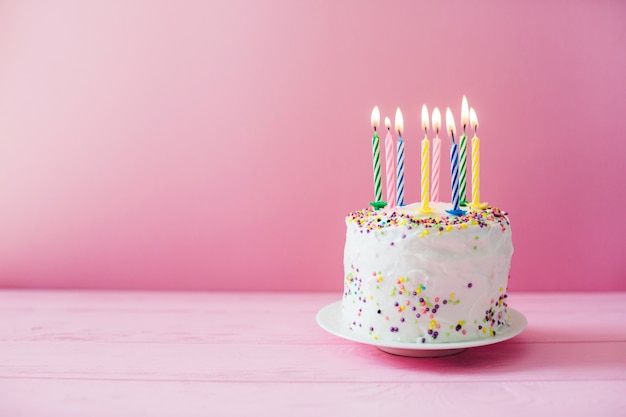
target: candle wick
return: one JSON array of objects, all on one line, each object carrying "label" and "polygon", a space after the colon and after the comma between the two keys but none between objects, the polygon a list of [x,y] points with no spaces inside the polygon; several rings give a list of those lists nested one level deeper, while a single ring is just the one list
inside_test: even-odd
[{"label": "candle wick", "polygon": [[378,131],[377,130],[377,127],[375,126],[373,126],[374,132]]},{"label": "candle wick", "polygon": [[454,138],[454,134],[451,130],[451,135],[453,145],[455,143]]}]

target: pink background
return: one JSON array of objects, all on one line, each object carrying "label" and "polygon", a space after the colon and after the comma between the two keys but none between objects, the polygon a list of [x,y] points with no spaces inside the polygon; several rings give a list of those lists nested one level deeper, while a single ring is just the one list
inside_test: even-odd
[{"label": "pink background", "polygon": [[[463,93],[478,113],[482,146],[482,194],[484,199],[511,212],[515,249],[510,290],[626,290],[624,159],[626,147],[623,122],[626,114],[626,3],[618,1],[388,1],[102,1],[0,1],[0,287],[249,290],[341,290],[343,273],[344,215],[372,201],[370,111],[375,104],[391,119],[398,105],[405,115],[407,201],[419,200],[420,105],[452,107],[458,120]],[[445,162],[442,184],[450,180]],[[449,200],[449,188],[442,187],[442,197]],[[445,155],[449,140],[443,134]]]}]

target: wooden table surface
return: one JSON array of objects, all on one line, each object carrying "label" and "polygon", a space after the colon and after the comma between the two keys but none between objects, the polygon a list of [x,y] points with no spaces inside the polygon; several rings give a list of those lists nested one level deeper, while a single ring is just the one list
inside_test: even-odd
[{"label": "wooden table surface", "polygon": [[626,293],[511,293],[508,303],[528,318],[528,328],[516,338],[495,345],[473,348],[454,356],[427,359],[400,357],[328,334],[315,323],[317,310],[341,297],[338,293],[202,293],[142,292],[0,291],[0,417],[39,416],[373,416],[501,415],[506,416],[626,416]]}]

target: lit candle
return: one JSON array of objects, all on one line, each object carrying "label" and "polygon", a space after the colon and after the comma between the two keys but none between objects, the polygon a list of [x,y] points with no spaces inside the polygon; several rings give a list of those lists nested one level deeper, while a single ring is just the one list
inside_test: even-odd
[{"label": "lit candle", "polygon": [[390,130],[391,123],[389,118],[385,117],[385,125],[387,129],[387,133],[385,139],[386,174],[386,186],[388,207],[394,207],[396,199],[396,162],[393,147],[393,139]]},{"label": "lit candle", "polygon": [[440,165],[441,141],[438,135],[441,125],[441,113],[437,107],[433,110],[432,119],[433,130],[435,131],[435,137],[433,140],[432,169],[432,191],[431,195],[432,201],[436,202],[439,201],[439,187]]},{"label": "lit candle", "polygon": [[469,205],[474,209],[482,209],[486,208],[486,204],[480,202],[480,140],[477,136],[478,119],[475,111],[472,107],[469,112],[470,124],[474,131],[474,136],[471,141],[472,151],[472,203]]},{"label": "lit candle", "polygon": [[402,114],[399,108],[397,108],[395,118],[395,128],[398,133],[397,158],[397,195],[396,206],[404,206],[404,146],[402,138],[403,128],[403,119]]},{"label": "lit candle", "polygon": [[374,180],[375,202],[380,202],[382,199],[381,172],[380,167],[380,143],[379,137],[377,133],[377,128],[379,124],[380,120],[380,113],[379,109],[376,105],[372,111],[371,118],[371,124],[374,130],[374,133],[372,139],[372,150],[373,164]]},{"label": "lit candle", "polygon": [[446,127],[452,142],[450,150],[451,172],[451,183],[452,209],[447,211],[449,214],[458,215],[466,213],[462,210],[460,210],[459,189],[459,170],[458,147],[454,140],[454,136],[456,132],[456,129],[452,113],[449,106],[446,111]]},{"label": "lit candle", "polygon": [[429,206],[430,192],[430,142],[427,136],[427,133],[429,125],[429,113],[425,103],[422,107],[421,122],[422,120],[422,129],[424,130],[425,136],[421,143],[421,196],[422,206],[420,210],[423,213],[428,213],[434,210]]},{"label": "lit candle", "polygon": [[468,104],[466,96],[464,94],[462,101],[461,117],[462,133],[460,140],[459,159],[460,170],[459,183],[459,192],[461,205],[467,205],[466,189],[467,183],[466,172],[467,174],[467,146],[466,127],[468,123]]}]

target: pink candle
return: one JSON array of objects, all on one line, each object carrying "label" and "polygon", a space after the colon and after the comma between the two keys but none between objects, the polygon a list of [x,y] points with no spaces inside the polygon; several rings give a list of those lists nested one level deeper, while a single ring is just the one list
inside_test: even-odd
[{"label": "pink candle", "polygon": [[395,182],[396,176],[396,166],[394,150],[394,144],[390,129],[391,124],[390,120],[387,116],[385,119],[385,125],[387,129],[387,133],[385,139],[386,174],[387,201],[388,203],[387,207],[394,207],[396,199],[396,186]]},{"label": "pink candle", "polygon": [[435,131],[435,138],[433,139],[432,168],[432,188],[431,197],[433,202],[439,202],[439,186],[441,150],[441,141],[438,135],[441,125],[441,114],[438,108],[436,106],[432,115],[432,124]]},{"label": "pink candle", "polygon": [[396,111],[395,122],[395,127],[398,133],[399,138],[397,144],[397,164],[396,168],[397,174],[397,187],[396,205],[400,206],[404,206],[404,145],[402,137],[403,131],[403,119],[401,111],[398,107]]}]

